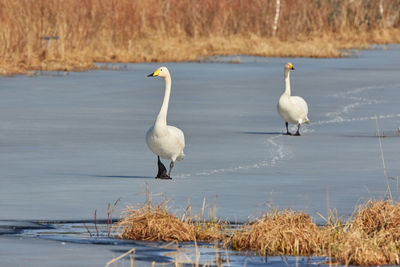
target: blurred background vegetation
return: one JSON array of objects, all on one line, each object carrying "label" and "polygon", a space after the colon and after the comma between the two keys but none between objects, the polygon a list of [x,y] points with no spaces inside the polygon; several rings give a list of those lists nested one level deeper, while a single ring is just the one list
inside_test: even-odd
[{"label": "blurred background vegetation", "polygon": [[241,54],[266,56],[335,57],[346,56],[345,50],[352,48],[368,48],[370,44],[400,43],[400,0],[218,0],[85,0],[0,0],[0,74],[25,73],[29,70],[83,70],[93,68],[95,62],[142,62],[165,61],[196,61],[205,56]]}]

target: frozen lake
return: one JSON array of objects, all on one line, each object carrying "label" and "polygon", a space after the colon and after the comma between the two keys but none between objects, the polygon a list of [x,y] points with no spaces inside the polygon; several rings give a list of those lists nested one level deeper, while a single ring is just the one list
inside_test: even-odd
[{"label": "frozen lake", "polygon": [[[396,136],[400,125],[399,101],[400,97],[400,46],[390,46],[386,49],[362,51],[358,57],[335,59],[272,58],[240,57],[241,64],[230,64],[222,62],[194,63],[130,64],[120,71],[99,70],[65,75],[61,73],[49,73],[37,77],[17,76],[12,78],[0,77],[0,207],[0,220],[91,220],[95,209],[100,219],[106,217],[107,204],[121,198],[117,213],[127,205],[144,202],[146,183],[157,201],[165,198],[170,201],[171,212],[181,213],[189,201],[195,212],[199,212],[205,197],[210,208],[216,195],[217,216],[231,221],[244,222],[267,210],[266,205],[305,211],[319,220],[316,211],[326,215],[328,208],[337,208],[341,215],[349,215],[357,203],[373,198],[385,198],[387,186],[383,170],[375,117],[379,118],[379,125],[387,137],[381,139],[392,194],[395,199],[399,197],[396,177],[400,176],[400,137]],[[174,180],[156,180],[156,158],[145,144],[145,133],[153,123],[161,105],[164,91],[163,79],[145,77],[161,65],[166,65],[172,74],[172,92],[167,123],[183,129],[186,139],[185,160],[176,163],[172,175]],[[285,127],[276,110],[276,103],[283,91],[283,64],[290,60],[297,69],[291,74],[292,94],[304,97],[308,101],[311,124],[302,128],[302,137],[284,136]],[[0,237],[0,247],[6,246],[5,237]],[[25,242],[14,240],[16,248]]]}]

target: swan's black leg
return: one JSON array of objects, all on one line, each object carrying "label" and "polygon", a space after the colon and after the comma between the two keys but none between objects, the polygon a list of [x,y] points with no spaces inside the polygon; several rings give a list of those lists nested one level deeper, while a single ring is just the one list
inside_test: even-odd
[{"label": "swan's black leg", "polygon": [[289,132],[288,127],[288,122],[285,122],[286,128],[287,131],[285,135],[293,135]]},{"label": "swan's black leg", "polygon": [[298,124],[298,128],[296,134],[295,132],[294,136],[300,136],[300,128],[301,124]]},{"label": "swan's black leg", "polygon": [[160,157],[158,156],[157,155],[158,161],[158,172],[156,177],[154,178],[158,179],[156,178],[165,179],[172,179],[167,174],[167,170],[163,163],[160,161]]},{"label": "swan's black leg", "polygon": [[[174,165],[174,163],[175,162],[171,161],[170,166],[170,167],[168,174],[169,178],[171,173],[171,172]],[[172,179],[172,178],[171,177],[171,179]]]}]

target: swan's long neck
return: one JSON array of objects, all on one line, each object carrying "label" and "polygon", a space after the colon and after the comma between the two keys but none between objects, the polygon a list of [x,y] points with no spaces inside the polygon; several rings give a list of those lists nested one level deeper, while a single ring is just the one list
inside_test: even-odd
[{"label": "swan's long neck", "polygon": [[288,95],[289,96],[291,95],[290,78],[290,71],[287,69],[286,68],[284,73],[285,83],[285,89],[284,94]]},{"label": "swan's long neck", "polygon": [[159,113],[156,119],[155,125],[158,126],[166,126],[167,124],[166,119],[167,121],[167,115],[169,102],[171,89],[171,78],[172,77],[168,76],[166,77],[165,78],[165,90],[164,99]]}]

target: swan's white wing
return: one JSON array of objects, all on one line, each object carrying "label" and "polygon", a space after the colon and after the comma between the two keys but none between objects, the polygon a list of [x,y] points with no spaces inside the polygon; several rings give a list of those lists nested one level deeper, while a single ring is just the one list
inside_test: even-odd
[{"label": "swan's white wing", "polygon": [[178,145],[180,148],[180,153],[177,157],[176,159],[179,161],[183,160],[185,156],[183,150],[185,146],[185,140],[183,131],[176,127],[168,125],[168,130],[170,134],[176,138],[176,141]]},{"label": "swan's white wing", "polygon": [[179,144],[182,148],[182,150],[184,149],[185,145],[185,140],[183,131],[176,127],[168,125],[168,129],[169,133],[176,137]]},{"label": "swan's white wing", "polygon": [[296,96],[291,96],[290,98],[291,102],[299,108],[302,109],[306,116],[307,116],[308,112],[308,106],[306,102],[302,97]]},{"label": "swan's white wing", "polygon": [[295,107],[297,118],[298,116],[298,122],[301,123],[310,123],[310,122],[307,116],[308,114],[308,106],[306,102],[302,97],[296,96],[292,96],[291,98],[290,96],[290,100]]}]

